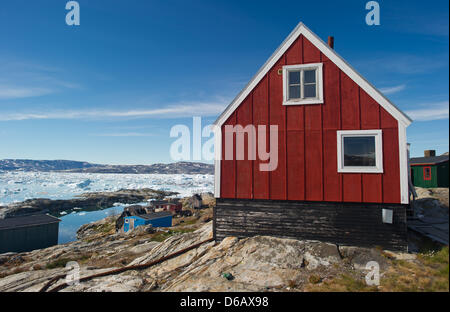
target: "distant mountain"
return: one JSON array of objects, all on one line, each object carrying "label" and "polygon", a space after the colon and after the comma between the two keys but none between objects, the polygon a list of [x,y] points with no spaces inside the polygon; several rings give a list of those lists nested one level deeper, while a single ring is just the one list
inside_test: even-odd
[{"label": "distant mountain", "polygon": [[0,171],[15,171],[38,172],[62,172],[85,173],[120,173],[143,174],[214,174],[214,166],[209,164],[190,162],[181,162],[166,164],[140,165],[110,165],[94,164],[86,162],[63,160],[35,160],[13,159],[0,160]]},{"label": "distant mountain", "polygon": [[86,162],[63,160],[39,160],[17,159],[5,159],[0,161],[0,170],[7,171],[58,171],[74,169],[80,169],[93,167],[102,165],[93,164]]},{"label": "distant mountain", "polygon": [[67,172],[73,172],[96,173],[125,173],[148,174],[214,174],[214,166],[210,164],[199,163],[191,162],[179,162],[175,163],[165,164],[141,165],[101,165],[90,167],[80,168],[76,168],[65,171]]}]

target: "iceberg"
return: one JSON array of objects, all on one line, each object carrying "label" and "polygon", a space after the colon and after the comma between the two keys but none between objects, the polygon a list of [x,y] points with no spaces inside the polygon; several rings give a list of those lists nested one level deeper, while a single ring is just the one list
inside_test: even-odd
[{"label": "iceberg", "polygon": [[120,189],[134,189],[149,188],[157,190],[165,190],[177,192],[183,197],[192,195],[196,193],[213,192],[214,186],[214,176],[202,174],[117,174],[83,173],[41,172],[0,172],[0,201],[4,204],[8,204],[34,198],[65,199],[70,199],[85,192],[99,192],[116,191]]}]

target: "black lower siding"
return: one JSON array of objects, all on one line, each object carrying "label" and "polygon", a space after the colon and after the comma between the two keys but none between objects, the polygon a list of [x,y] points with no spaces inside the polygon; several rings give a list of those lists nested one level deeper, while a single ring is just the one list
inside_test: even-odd
[{"label": "black lower siding", "polygon": [[[218,242],[228,236],[236,236],[241,238],[259,235],[265,235],[310,240],[317,240],[344,245],[351,245],[367,247],[380,246],[387,249],[407,251],[407,240],[406,209],[408,205],[394,204],[337,203],[329,202],[313,202],[291,201],[232,199],[217,198],[214,214],[214,236]],[[382,208],[393,210],[393,224],[386,224],[382,222]]]}]

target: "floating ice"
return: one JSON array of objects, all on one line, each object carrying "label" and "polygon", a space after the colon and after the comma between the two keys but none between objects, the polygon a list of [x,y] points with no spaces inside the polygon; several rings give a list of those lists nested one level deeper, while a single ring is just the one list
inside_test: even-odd
[{"label": "floating ice", "polygon": [[214,176],[202,174],[110,174],[88,173],[66,173],[44,172],[0,172],[0,202],[7,204],[34,198],[69,199],[86,192],[93,192],[116,191],[120,189],[134,189],[149,188],[157,190],[165,190],[179,192],[181,196],[190,196],[195,193],[212,192],[214,184]]},{"label": "floating ice", "polygon": [[78,188],[80,188],[84,189],[92,183],[92,180],[88,179],[78,184],[77,185]]}]

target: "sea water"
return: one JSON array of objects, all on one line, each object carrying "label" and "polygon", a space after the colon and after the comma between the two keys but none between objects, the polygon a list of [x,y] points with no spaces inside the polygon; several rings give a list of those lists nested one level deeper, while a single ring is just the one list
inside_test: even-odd
[{"label": "sea water", "polygon": [[[213,192],[214,184],[214,176],[205,174],[113,174],[79,173],[31,172],[0,172],[0,206],[35,198],[64,199],[70,199],[77,195],[88,192],[116,191],[122,189],[135,189],[148,188],[160,190],[179,192],[180,197],[190,196],[196,193]],[[75,209],[59,216],[61,220],[59,228],[59,243],[64,243],[76,240],[76,232],[81,225],[97,221],[113,214],[122,213],[124,205],[118,203],[115,207],[94,211],[83,211]]]}]

